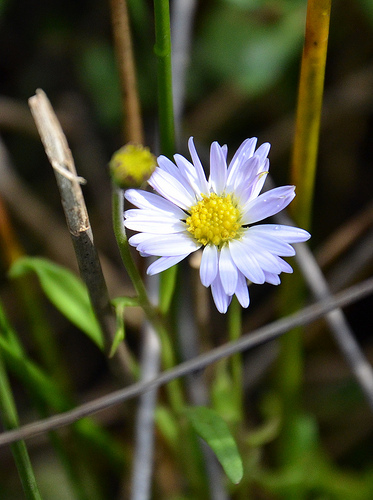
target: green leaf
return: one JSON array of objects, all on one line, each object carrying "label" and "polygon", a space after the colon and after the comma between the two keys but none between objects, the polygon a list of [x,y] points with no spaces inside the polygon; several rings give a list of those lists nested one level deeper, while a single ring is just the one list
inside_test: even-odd
[{"label": "green leaf", "polygon": [[227,425],[220,415],[213,410],[202,406],[191,407],[186,410],[186,414],[194,429],[201,438],[205,440],[215,453],[225,472],[229,478],[234,484],[238,484],[242,478],[243,474],[243,464],[235,441]]},{"label": "green leaf", "polygon": [[15,262],[11,268],[9,274],[10,278],[17,278],[29,272],[35,272],[39,280],[41,287],[48,298],[61,313],[80,329],[102,350],[104,346],[103,335],[92,308],[86,288],[82,282],[69,270],[46,259],[34,257],[22,257]]},{"label": "green leaf", "polygon": [[113,357],[117,350],[120,343],[124,340],[125,336],[125,326],[124,315],[126,307],[134,306],[138,306],[138,301],[136,298],[124,297],[120,297],[113,300],[112,303],[114,305],[116,316],[116,330],[110,352],[109,357]]}]

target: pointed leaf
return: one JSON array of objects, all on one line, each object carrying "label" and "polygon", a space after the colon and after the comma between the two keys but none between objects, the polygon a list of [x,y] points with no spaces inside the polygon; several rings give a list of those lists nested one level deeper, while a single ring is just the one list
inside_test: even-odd
[{"label": "pointed leaf", "polygon": [[61,313],[75,325],[88,335],[91,340],[96,343],[99,348],[103,349],[104,344],[102,332],[93,311],[85,285],[69,270],[46,259],[34,257],[22,257],[15,262],[12,266],[9,273],[11,278],[17,278],[31,271],[36,273],[42,288],[48,298]]},{"label": "pointed leaf", "polygon": [[213,410],[202,406],[191,407],[186,410],[186,414],[195,430],[200,437],[205,440],[215,453],[225,472],[231,481],[235,484],[239,483],[243,475],[243,464],[235,441],[227,425],[220,415]]}]

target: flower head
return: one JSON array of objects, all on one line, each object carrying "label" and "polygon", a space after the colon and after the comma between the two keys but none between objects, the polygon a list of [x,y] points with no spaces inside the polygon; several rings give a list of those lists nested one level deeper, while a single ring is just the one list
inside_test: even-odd
[{"label": "flower head", "polygon": [[261,194],[269,167],[268,153],[271,146],[266,142],[256,149],[257,138],[246,139],[241,145],[231,160],[227,165],[227,147],[212,142],[210,153],[210,175],[207,179],[191,137],[188,144],[193,164],[179,154],[174,156],[175,163],[163,156],[158,157],[158,165],[148,182],[158,194],[132,189],[126,191],[125,196],[136,208],[125,211],[125,227],[139,232],[128,240],[144,256],[160,256],[158,260],[149,266],[147,273],[151,275],[158,273],[176,264],[197,250],[202,249],[200,269],[200,278],[203,285],[211,288],[216,307],[221,313],[225,313],[234,294],[244,308],[249,305],[249,294],[246,280],[259,284],[266,282],[276,285],[280,283],[279,275],[283,272],[292,273],[292,267],[280,257],[294,256],[295,251],[291,244],[308,240],[311,235],[304,230],[294,227],[274,224],[254,224],[281,211],[291,202],[295,195],[295,186],[278,187]]}]

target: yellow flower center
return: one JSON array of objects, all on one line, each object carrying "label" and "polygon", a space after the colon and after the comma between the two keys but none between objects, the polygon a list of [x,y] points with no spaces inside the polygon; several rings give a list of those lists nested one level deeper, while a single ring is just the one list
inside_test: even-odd
[{"label": "yellow flower center", "polygon": [[204,245],[213,244],[217,246],[221,246],[225,242],[234,238],[241,226],[240,221],[240,212],[233,202],[230,195],[222,196],[213,193],[208,196],[202,195],[203,199],[190,209],[190,216],[186,219],[187,229],[194,237],[199,242]]}]

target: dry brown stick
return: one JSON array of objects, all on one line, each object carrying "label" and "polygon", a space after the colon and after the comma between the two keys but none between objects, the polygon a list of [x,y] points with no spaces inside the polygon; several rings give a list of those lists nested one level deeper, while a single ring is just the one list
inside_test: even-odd
[{"label": "dry brown stick", "polygon": [[[60,124],[46,95],[42,90],[37,90],[36,95],[29,99],[29,104],[48,158],[54,170],[68,227],[74,247],[81,275],[88,289],[92,305],[102,330],[104,337],[106,353],[110,352],[115,330],[115,320],[110,303],[108,292],[97,251],[94,242],[88,214],[80,184],[85,181],[77,176],[73,158]],[[122,373],[128,374],[127,353],[122,343],[121,348],[118,352],[117,361],[121,359],[116,368],[120,365]]]},{"label": "dry brown stick", "polygon": [[124,128],[124,132],[125,142],[130,142],[136,144],[144,144],[143,131],[137,87],[135,65],[133,55],[131,36],[128,12],[126,0],[110,0],[111,12],[116,54],[118,63],[122,92],[122,96],[123,116],[127,118],[126,126]]}]

